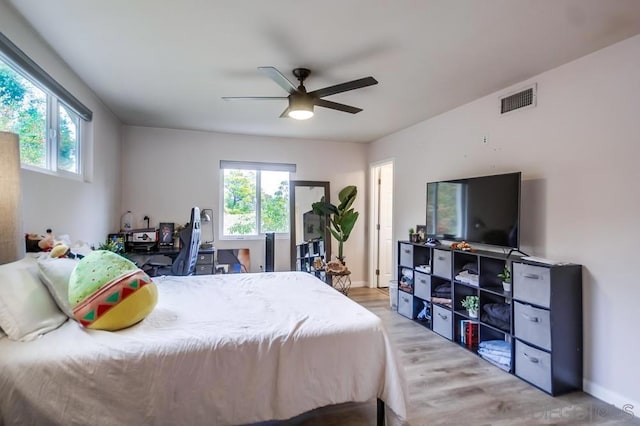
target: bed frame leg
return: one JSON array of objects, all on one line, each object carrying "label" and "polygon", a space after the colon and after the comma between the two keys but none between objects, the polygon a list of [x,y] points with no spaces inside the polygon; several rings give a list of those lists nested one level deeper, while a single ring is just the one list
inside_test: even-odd
[{"label": "bed frame leg", "polygon": [[385,405],[383,401],[379,398],[377,398],[377,426],[384,426],[385,424]]}]

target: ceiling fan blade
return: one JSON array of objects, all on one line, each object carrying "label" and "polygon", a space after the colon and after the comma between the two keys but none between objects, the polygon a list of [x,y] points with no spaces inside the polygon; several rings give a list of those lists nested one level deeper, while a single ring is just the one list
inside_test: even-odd
[{"label": "ceiling fan blade", "polygon": [[341,111],[350,113],[355,114],[362,111],[363,109],[355,107],[322,99],[315,99],[314,102],[315,105],[323,107]]},{"label": "ceiling fan blade", "polygon": [[315,96],[319,98],[343,92],[361,88],[373,85],[378,84],[378,81],[372,76],[367,77],[336,85],[327,87],[310,92],[309,93],[310,95]]},{"label": "ceiling fan blade", "polygon": [[274,67],[267,66],[265,67],[258,67],[258,70],[273,80],[286,91],[290,94],[298,93],[297,87],[291,82],[281,73]]},{"label": "ceiling fan blade", "polygon": [[290,117],[288,115],[290,109],[288,106],[282,113],[279,117],[280,118],[286,118]]},{"label": "ceiling fan blade", "polygon": [[222,97],[223,100],[233,100],[231,101],[240,100],[286,100],[289,98],[287,97]]}]

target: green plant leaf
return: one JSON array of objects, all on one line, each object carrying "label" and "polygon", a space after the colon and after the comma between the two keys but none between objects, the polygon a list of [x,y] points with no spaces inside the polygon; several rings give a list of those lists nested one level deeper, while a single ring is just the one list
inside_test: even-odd
[{"label": "green plant leaf", "polygon": [[352,209],[344,213],[341,222],[341,226],[345,241],[347,240],[360,214]]},{"label": "green plant leaf", "polygon": [[337,209],[343,212],[349,209],[355,200],[357,193],[357,187],[353,186],[347,186],[340,191],[339,196],[340,204]]},{"label": "green plant leaf", "polygon": [[356,198],[357,192],[357,187],[353,185],[351,185],[344,187],[339,193],[339,199],[342,203],[343,200]]},{"label": "green plant leaf", "polygon": [[358,212],[351,208],[355,200],[357,193],[357,186],[350,185],[342,189],[339,194],[339,198],[340,202],[339,207],[327,202],[323,196],[319,202],[312,203],[312,211],[322,217],[328,217],[328,224],[327,228],[331,234],[339,243],[339,251],[338,258],[343,260],[342,252],[343,242],[347,241],[352,231],[359,216]]},{"label": "green plant leaf", "polygon": [[338,233],[338,232],[333,229],[330,229],[331,234],[332,234],[337,241],[342,242],[343,242],[342,235]]},{"label": "green plant leaf", "polygon": [[321,201],[312,203],[312,209],[315,214],[322,216],[328,216],[334,214],[338,214],[338,210],[336,206],[332,204],[324,201],[324,196]]}]

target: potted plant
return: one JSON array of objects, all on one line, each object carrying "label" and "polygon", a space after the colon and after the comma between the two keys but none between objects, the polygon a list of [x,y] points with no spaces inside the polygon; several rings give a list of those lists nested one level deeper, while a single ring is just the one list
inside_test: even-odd
[{"label": "potted plant", "polygon": [[324,197],[318,202],[312,204],[312,208],[314,213],[323,217],[328,217],[329,221],[327,228],[338,242],[338,253],[337,258],[344,266],[343,243],[347,241],[360,214],[352,208],[357,194],[357,187],[352,185],[344,187],[339,193],[339,197],[340,204],[337,206],[325,201]]},{"label": "potted plant", "polygon": [[477,318],[479,306],[479,296],[467,296],[461,301],[461,305],[468,311],[469,317],[473,318]]},{"label": "potted plant", "polygon": [[414,228],[410,228],[409,231],[409,241],[413,242],[413,240],[415,232]]},{"label": "potted plant", "polygon": [[110,251],[117,254],[122,254],[125,252],[124,251],[117,241],[110,239],[105,242],[101,243],[98,247],[97,250],[103,250]]},{"label": "potted plant", "polygon": [[497,275],[498,278],[502,279],[502,283],[504,291],[510,292],[511,290],[511,272],[506,263],[505,264],[505,265],[502,272]]}]

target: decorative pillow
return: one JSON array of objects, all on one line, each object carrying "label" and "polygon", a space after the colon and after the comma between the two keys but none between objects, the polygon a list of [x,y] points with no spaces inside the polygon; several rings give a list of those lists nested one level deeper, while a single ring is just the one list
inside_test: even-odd
[{"label": "decorative pillow", "polygon": [[40,272],[40,277],[42,281],[46,286],[61,311],[71,318],[75,319],[69,303],[69,293],[68,288],[69,282],[72,272],[78,263],[78,260],[65,258],[42,257],[38,259],[38,265]]},{"label": "decorative pillow", "polygon": [[66,316],[60,312],[45,286],[38,277],[38,267],[35,259],[26,256],[24,259],[11,263],[0,265],[0,326],[11,340],[28,341],[57,328],[67,320]]},{"label": "decorative pillow", "polygon": [[75,318],[86,328],[113,331],[128,327],[144,319],[153,309],[157,302],[157,288],[148,275],[127,259],[112,252],[100,250],[90,253],[79,261],[72,273],[69,282],[69,301]]}]

